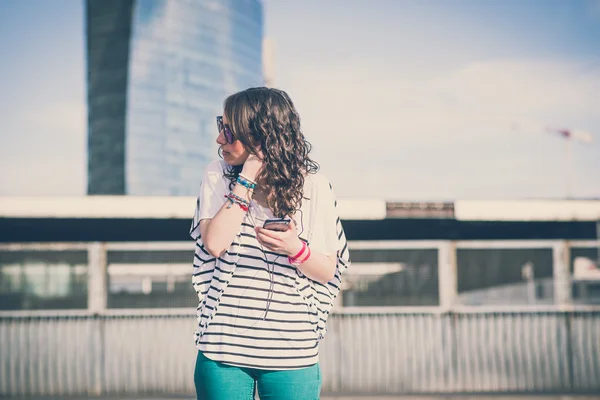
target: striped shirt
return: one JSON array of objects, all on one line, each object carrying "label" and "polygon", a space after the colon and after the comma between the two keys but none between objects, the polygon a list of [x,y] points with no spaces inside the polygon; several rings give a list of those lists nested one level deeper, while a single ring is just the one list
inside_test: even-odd
[{"label": "striped shirt", "polygon": [[276,370],[304,368],[318,362],[318,343],[325,336],[327,318],[340,288],[342,272],[349,266],[348,251],[344,233],[336,211],[335,195],[327,179],[320,173],[308,175],[305,181],[304,200],[294,218],[300,238],[309,243],[312,252],[335,255],[338,261],[335,276],[328,284],[321,284],[303,275],[299,269],[289,264],[287,256],[263,249],[255,237],[254,226],[261,226],[265,219],[274,217],[271,211],[253,202],[232,244],[225,254],[216,259],[208,254],[200,237],[199,224],[200,220],[214,217],[224,203],[224,197],[229,191],[229,180],[222,175],[227,165],[219,159],[209,164],[205,171],[190,233],[196,241],[193,275],[193,284],[199,298],[197,313],[198,323],[195,335],[195,345],[208,358],[231,365]]}]

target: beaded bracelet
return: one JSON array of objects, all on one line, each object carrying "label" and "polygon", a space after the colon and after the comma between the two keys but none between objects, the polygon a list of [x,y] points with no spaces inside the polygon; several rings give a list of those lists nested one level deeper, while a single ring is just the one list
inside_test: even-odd
[{"label": "beaded bracelet", "polygon": [[236,182],[240,184],[250,190],[252,190],[256,187],[256,183],[253,182],[240,175],[237,176]]},{"label": "beaded bracelet", "polygon": [[257,184],[255,183],[258,183],[254,180],[249,178],[241,173],[239,173],[238,176],[242,177],[242,178],[251,183]]},{"label": "beaded bracelet", "polygon": [[230,194],[223,196],[228,199],[231,204],[226,208],[230,208],[234,204],[238,204],[241,209],[247,212],[249,209],[249,202],[238,196],[232,192],[228,193]]},{"label": "beaded bracelet", "polygon": [[243,198],[232,192],[231,192],[225,197],[229,197],[233,199],[237,202],[241,203],[247,206],[249,206],[249,201]]}]

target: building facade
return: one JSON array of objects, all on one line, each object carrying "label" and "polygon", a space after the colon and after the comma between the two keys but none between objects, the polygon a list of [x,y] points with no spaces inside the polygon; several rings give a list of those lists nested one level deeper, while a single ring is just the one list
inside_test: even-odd
[{"label": "building facade", "polygon": [[[345,273],[338,303],[344,307],[455,306],[547,306],[566,303],[600,306],[600,201],[456,201],[452,203],[393,203],[382,200],[339,199],[337,205],[347,239],[352,265]],[[92,313],[107,309],[195,308],[198,300],[190,278],[195,243],[188,234],[196,200],[195,196],[85,196],[81,197],[47,197],[0,198],[0,310],[39,310],[82,309]]]},{"label": "building facade", "polygon": [[246,88],[264,85],[262,67],[263,8],[260,0],[232,0],[225,2],[206,0],[86,0],[88,126],[88,194],[169,196],[196,195],[204,167],[217,153],[215,116],[222,114],[222,104],[227,95]]}]

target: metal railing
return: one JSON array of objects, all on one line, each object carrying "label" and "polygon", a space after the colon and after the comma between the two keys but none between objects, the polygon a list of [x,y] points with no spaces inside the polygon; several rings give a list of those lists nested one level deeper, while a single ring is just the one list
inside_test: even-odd
[{"label": "metal railing", "polygon": [[406,394],[411,393],[503,393],[507,392],[540,393],[572,393],[600,391],[600,309],[560,311],[554,308],[541,308],[537,310],[499,309],[464,309],[445,312],[415,310],[409,313],[405,310],[372,312],[353,312],[336,316],[328,339],[337,345],[323,348],[323,370],[327,378],[325,389],[333,392]]},{"label": "metal railing", "polygon": [[[489,309],[477,307],[443,311],[439,308],[389,308],[346,310],[331,315],[329,332],[320,349],[320,361],[323,374],[323,393],[368,394],[475,393],[600,393],[600,307],[579,307],[569,310],[560,310],[555,307]],[[90,315],[85,312],[4,312],[0,318],[0,395],[136,395],[154,393],[191,395],[193,391],[193,368],[196,352],[193,344],[194,316],[188,309],[157,310],[128,310],[108,311],[103,315]]]},{"label": "metal railing", "polygon": [[[600,240],[588,241],[541,240],[512,240],[508,241],[349,241],[351,255],[369,255],[373,260],[362,260],[367,263],[395,263],[399,266],[413,268],[404,277],[418,277],[425,286],[427,300],[419,305],[439,305],[447,309],[459,304],[484,303],[488,300],[479,294],[472,296],[465,292],[463,279],[467,276],[473,276],[472,265],[485,268],[487,263],[497,269],[491,276],[497,276],[501,273],[498,267],[502,263],[502,274],[508,273],[502,262],[504,253],[511,252],[518,255],[509,266],[513,275],[507,283],[514,285],[527,283],[520,276],[514,277],[515,271],[531,260],[535,265],[536,271],[535,279],[552,279],[544,290],[545,296],[540,303],[562,305],[577,302],[572,293],[571,274],[572,255],[583,249],[596,254],[592,258],[597,259],[600,252]],[[181,269],[173,268],[173,262],[185,270],[185,265],[191,265],[194,243],[189,242],[72,243],[18,243],[0,244],[0,268],[2,268],[2,256],[9,255],[13,260],[13,265],[24,264],[27,257],[36,257],[36,263],[44,262],[38,258],[46,254],[65,254],[61,260],[66,265],[77,264],[86,275],[85,293],[80,294],[88,297],[84,305],[92,313],[101,312],[108,307],[110,292],[108,288],[110,267],[132,267],[136,263],[150,262],[147,257],[155,257],[154,264],[160,258],[171,276]],[[507,292],[519,292],[512,303],[527,305],[529,289],[524,287],[507,288]],[[514,260],[528,250],[530,259],[523,259],[523,265],[514,265]],[[395,281],[400,287],[416,283],[401,277]],[[490,285],[479,285],[484,289],[490,286],[500,287],[502,282],[490,282]],[[426,276],[421,276],[418,268],[423,265]],[[413,301],[404,301],[395,304],[420,304]],[[114,264],[116,255],[121,260],[119,265]],[[123,307],[138,307],[130,302]],[[178,301],[176,306],[188,306]],[[352,275],[354,269],[349,269],[347,274]],[[76,261],[71,253],[79,255]],[[82,262],[79,252],[85,254]],[[139,258],[130,262],[128,257]],[[158,308],[167,305],[157,303]],[[172,286],[176,280],[167,282]],[[176,278],[187,278],[185,274]]]},{"label": "metal railing", "polygon": [[[575,306],[570,281],[571,249],[599,247],[600,241],[425,241],[349,242],[351,250],[410,250],[435,251],[428,259],[435,265],[440,307],[336,307],[328,323],[329,333],[320,348],[320,360],[323,373],[323,393],[369,394],[480,393],[600,393],[600,306]],[[87,309],[79,311],[0,311],[0,395],[137,395],[155,393],[192,395],[195,354],[193,335],[196,320],[193,309],[111,309],[107,307],[107,279],[110,251],[192,251],[194,243],[57,243],[1,244],[0,252],[87,250]],[[470,307],[460,306],[458,283],[461,270],[457,256],[458,251],[480,249],[543,249],[548,253],[553,305],[486,306]]]}]

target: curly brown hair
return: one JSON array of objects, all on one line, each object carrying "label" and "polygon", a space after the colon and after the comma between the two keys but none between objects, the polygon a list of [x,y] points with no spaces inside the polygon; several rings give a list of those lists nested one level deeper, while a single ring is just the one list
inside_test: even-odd
[{"label": "curly brown hair", "polygon": [[[308,156],[313,146],[305,139],[300,126],[300,118],[288,94],[284,91],[265,87],[248,88],[230,96],[224,101],[224,112],[235,138],[241,141],[247,151],[256,155],[260,149],[263,155],[263,167],[255,178],[259,182],[267,182],[265,190],[268,206],[275,216],[282,218],[293,214],[300,208],[306,173],[316,173],[320,166]],[[244,165],[239,166],[228,166],[223,175],[230,180],[231,190]]]}]

